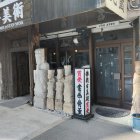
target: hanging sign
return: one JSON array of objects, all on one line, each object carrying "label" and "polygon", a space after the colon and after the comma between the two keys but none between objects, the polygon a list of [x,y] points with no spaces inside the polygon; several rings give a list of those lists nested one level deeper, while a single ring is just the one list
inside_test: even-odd
[{"label": "hanging sign", "polygon": [[31,0],[5,0],[5,1],[0,3],[0,31],[3,31],[12,29],[17,28],[22,26],[26,26],[31,24]]},{"label": "hanging sign", "polygon": [[81,68],[83,69],[75,69],[75,111],[74,116],[81,119],[88,119],[94,116],[91,115],[91,83],[90,79],[91,77],[90,73],[90,69],[86,68]]},{"label": "hanging sign", "polygon": [[121,17],[125,19],[127,18],[127,2],[129,1],[125,0],[106,0],[105,3],[106,7]]}]

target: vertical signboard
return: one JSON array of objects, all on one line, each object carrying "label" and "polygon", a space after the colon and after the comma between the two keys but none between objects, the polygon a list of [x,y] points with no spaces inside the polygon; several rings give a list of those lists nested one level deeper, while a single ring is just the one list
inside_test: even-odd
[{"label": "vertical signboard", "polygon": [[121,17],[125,19],[127,18],[127,4],[128,0],[106,0],[105,3],[106,7]]},{"label": "vertical signboard", "polygon": [[84,69],[76,69],[75,72],[75,113],[78,115],[84,115]]},{"label": "vertical signboard", "polygon": [[74,116],[77,118],[84,119],[88,119],[94,116],[92,115],[91,114],[91,80],[90,69],[82,68],[84,69],[75,69],[75,111]]},{"label": "vertical signboard", "polygon": [[12,29],[21,27],[26,26],[31,24],[31,0],[6,0],[2,2],[0,2],[0,31],[3,31]]},{"label": "vertical signboard", "polygon": [[90,103],[91,96],[90,98],[91,94],[90,96],[91,91],[91,87],[89,86],[91,86],[90,79],[90,69],[85,69],[84,73],[85,77],[85,115],[91,114],[90,113],[90,107],[91,101]]}]

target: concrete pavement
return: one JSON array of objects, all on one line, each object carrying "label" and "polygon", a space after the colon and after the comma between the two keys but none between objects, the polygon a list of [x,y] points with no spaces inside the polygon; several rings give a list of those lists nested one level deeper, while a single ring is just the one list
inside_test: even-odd
[{"label": "concrete pavement", "polygon": [[19,107],[11,109],[6,107],[0,106],[0,140],[20,140],[22,139],[27,140],[39,135],[40,134],[49,129],[57,125],[65,120],[66,119],[62,117],[57,115],[40,110],[30,106],[27,104],[26,104]]},{"label": "concrete pavement", "polygon": [[95,118],[87,122],[86,122],[79,120],[74,119],[72,120],[68,120],[62,123],[47,131],[33,139],[31,140],[140,140],[140,135],[133,132],[130,126],[119,124],[108,121]]},{"label": "concrete pavement", "polygon": [[[95,113],[95,117],[91,119],[91,120],[87,122],[75,119],[71,120],[73,119],[68,118],[61,114],[61,115],[54,112],[40,110],[33,107],[27,104],[20,103],[21,99],[18,98],[18,101],[15,102],[16,99],[13,100],[14,102],[5,103],[7,102],[7,100],[4,104],[0,105],[0,140],[126,140],[140,140],[140,135],[132,132],[131,126],[130,123],[130,116],[128,116],[121,118],[111,118],[103,117]],[[97,107],[95,106],[94,105],[93,110]],[[11,109],[11,105],[12,103],[12,107]]]}]

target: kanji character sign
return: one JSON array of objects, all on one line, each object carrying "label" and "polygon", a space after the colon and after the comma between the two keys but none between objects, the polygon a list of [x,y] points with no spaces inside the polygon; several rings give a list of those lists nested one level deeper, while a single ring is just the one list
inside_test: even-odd
[{"label": "kanji character sign", "polygon": [[18,3],[16,2],[13,7],[13,11],[14,19],[16,22],[18,18],[23,18],[23,9],[24,5],[23,7],[23,2]]}]

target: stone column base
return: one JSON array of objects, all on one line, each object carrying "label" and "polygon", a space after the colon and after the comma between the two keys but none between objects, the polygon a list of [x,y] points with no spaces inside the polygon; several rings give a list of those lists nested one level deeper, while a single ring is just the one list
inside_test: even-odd
[{"label": "stone column base", "polygon": [[64,113],[66,113],[70,115],[73,115],[73,104],[71,103],[64,103],[63,108]]},{"label": "stone column base", "polygon": [[47,98],[47,109],[54,110],[55,108],[55,103],[54,99]]},{"label": "stone column base", "polygon": [[46,98],[41,98],[37,96],[34,96],[34,107],[41,109],[46,109]]},{"label": "stone column base", "polygon": [[63,109],[63,104],[62,100],[55,100],[55,110],[58,111],[62,111]]}]

